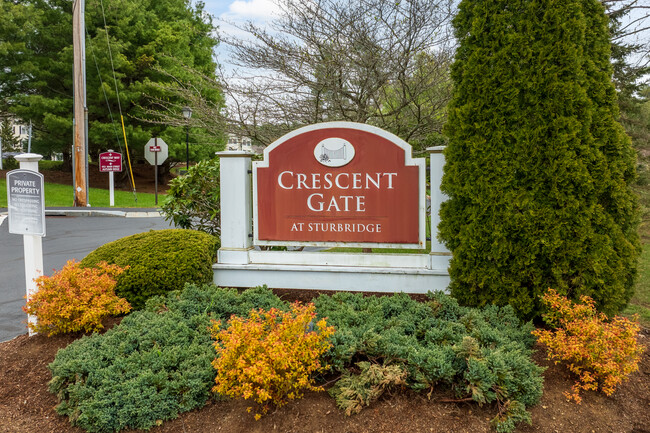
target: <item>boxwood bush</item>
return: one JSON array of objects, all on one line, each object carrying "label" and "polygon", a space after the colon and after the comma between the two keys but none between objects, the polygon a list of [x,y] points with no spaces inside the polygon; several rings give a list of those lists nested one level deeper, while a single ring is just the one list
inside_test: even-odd
[{"label": "boxwood bush", "polygon": [[160,295],[183,286],[186,282],[200,284],[211,282],[213,277],[212,266],[218,246],[218,238],[199,231],[179,229],[169,229],[145,232],[122,238],[104,245],[93,251],[80,262],[82,267],[93,267],[103,261],[123,267],[129,267],[119,278],[115,290],[117,295],[126,299],[134,309],[140,309],[151,296]]},{"label": "boxwood bush", "polygon": [[233,289],[222,289],[207,285],[202,287],[188,284],[183,291],[170,292],[166,297],[154,297],[148,301],[145,309],[126,316],[120,324],[104,334],[81,338],[58,352],[55,359],[49,366],[53,377],[48,388],[61,400],[56,411],[69,417],[71,423],[90,432],[112,432],[127,428],[148,429],[162,420],[172,419],[182,412],[202,407],[211,396],[215,373],[211,363],[215,356],[212,339],[209,330],[211,319],[226,321],[231,315],[246,316],[252,308],[287,308],[286,304],[267,289],[252,289],[239,294]]},{"label": "boxwood bush", "polygon": [[406,382],[410,388],[420,391],[446,386],[455,392],[458,398],[470,398],[480,404],[498,402],[499,412],[492,422],[499,431],[512,431],[518,421],[532,421],[526,408],[537,403],[541,397],[543,381],[540,368],[531,359],[531,347],[534,342],[531,323],[521,324],[512,308],[491,306],[480,309],[459,306],[456,300],[441,293],[430,294],[429,302],[417,302],[404,294],[380,297],[364,297],[360,294],[342,292],[329,296],[320,296],[315,301],[319,317],[327,317],[328,325],[336,327],[329,362],[334,369],[344,373],[344,379],[330,391],[344,411],[359,405],[359,400],[365,400],[367,395],[377,394],[376,390],[359,389],[362,384],[374,387],[371,379],[359,374],[356,380],[351,380],[349,369],[357,361],[356,370],[371,371],[363,362],[368,361],[385,366],[398,366],[407,373]]}]

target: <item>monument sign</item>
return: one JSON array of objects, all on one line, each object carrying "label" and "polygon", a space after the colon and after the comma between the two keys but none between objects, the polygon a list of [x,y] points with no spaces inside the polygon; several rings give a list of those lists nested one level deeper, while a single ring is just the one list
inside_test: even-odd
[{"label": "monument sign", "polygon": [[370,125],[348,122],[328,122],[302,127],[278,139],[264,150],[263,160],[252,162],[252,154],[240,151],[220,151],[221,244],[214,269],[214,284],[227,287],[251,287],[266,285],[271,288],[282,288],[425,293],[431,290],[446,290],[449,283],[448,266],[451,254],[437,239],[438,212],[445,197],[440,188],[444,155],[441,148],[431,148],[431,246],[428,254],[381,254],[322,251],[326,248],[279,251],[269,250],[267,246],[307,247],[426,248],[426,158],[413,158],[411,146],[395,135]]},{"label": "monument sign", "polygon": [[264,151],[264,161],[253,163],[254,241],[257,245],[374,246],[409,248],[425,248],[425,159],[412,159],[410,145],[390,133],[360,124],[350,127],[336,127],[324,128],[320,124],[306,127],[275,142]]}]

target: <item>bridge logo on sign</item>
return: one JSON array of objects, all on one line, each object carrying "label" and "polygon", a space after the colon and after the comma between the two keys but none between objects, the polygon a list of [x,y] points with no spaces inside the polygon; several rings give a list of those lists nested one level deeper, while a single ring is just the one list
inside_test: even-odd
[{"label": "bridge logo on sign", "polygon": [[341,167],[349,163],[355,157],[355,148],[349,141],[336,137],[330,137],[319,142],[314,149],[314,155],[317,161],[321,164],[328,167]]}]

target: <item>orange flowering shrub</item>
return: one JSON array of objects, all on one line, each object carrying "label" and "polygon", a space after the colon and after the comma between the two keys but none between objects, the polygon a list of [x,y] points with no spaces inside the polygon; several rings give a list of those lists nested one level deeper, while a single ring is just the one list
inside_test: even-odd
[{"label": "orange flowering shrub", "polygon": [[272,404],[278,407],[286,404],[290,400],[302,398],[302,390],[321,390],[323,388],[314,386],[310,375],[326,368],[320,364],[320,357],[332,346],[328,339],[334,332],[334,327],[328,327],[324,319],[313,325],[316,316],[314,304],[301,305],[296,302],[289,313],[274,309],[267,311],[261,310],[252,310],[248,319],[232,316],[227,329],[220,329],[220,322],[214,322],[212,331],[218,356],[213,362],[213,367],[218,370],[213,391],[233,397],[239,396],[245,399],[251,398],[261,406],[261,413],[254,414],[256,420],[266,413]]},{"label": "orange flowering shrub", "polygon": [[577,375],[579,379],[573,387],[571,393],[566,392],[565,396],[580,403],[581,399],[579,392],[583,390],[597,390],[599,386],[604,393],[609,396],[615,391],[616,386],[626,379],[629,374],[637,370],[643,348],[637,343],[636,336],[640,329],[638,323],[618,315],[609,321],[605,315],[596,311],[594,301],[585,295],[580,298],[582,304],[576,304],[564,297],[557,294],[555,290],[549,289],[541,299],[549,310],[543,317],[546,323],[555,330],[538,329],[532,332],[548,349],[548,360],[554,360],[556,364],[563,360],[571,371]]},{"label": "orange flowering shrub", "polygon": [[62,269],[51,276],[42,276],[35,280],[39,291],[30,298],[23,309],[29,314],[38,317],[36,326],[29,325],[33,331],[51,336],[57,334],[80,331],[93,332],[103,327],[101,322],[106,316],[127,313],[131,308],[127,301],[115,295],[114,290],[116,283],[116,277],[125,270],[115,265],[108,265],[104,262],[98,264],[96,268],[81,268],[77,262],[70,259]]}]

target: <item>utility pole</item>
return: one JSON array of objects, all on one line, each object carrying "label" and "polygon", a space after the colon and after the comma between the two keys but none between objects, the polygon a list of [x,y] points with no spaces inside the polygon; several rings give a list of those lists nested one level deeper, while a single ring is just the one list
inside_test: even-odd
[{"label": "utility pole", "polygon": [[85,42],[85,24],[84,17],[85,11],[84,0],[74,0],[73,9],[73,73],[74,117],[73,155],[74,167],[74,207],[87,207],[87,156],[86,99]]}]

